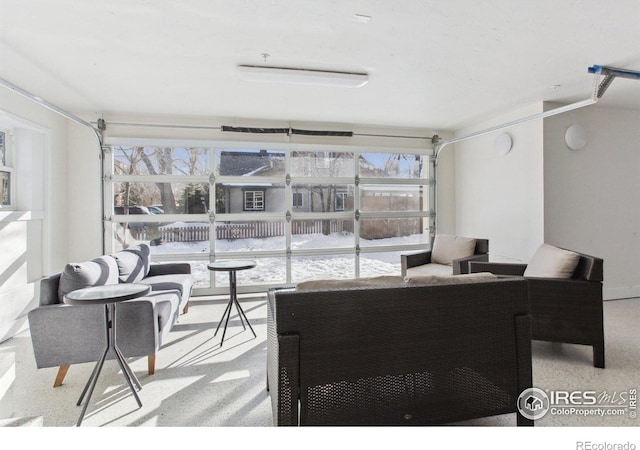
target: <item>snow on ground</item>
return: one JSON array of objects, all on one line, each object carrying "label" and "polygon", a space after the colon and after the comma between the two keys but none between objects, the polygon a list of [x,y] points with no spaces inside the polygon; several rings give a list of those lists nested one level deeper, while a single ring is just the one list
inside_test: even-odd
[{"label": "snow on ground", "polygon": [[[237,271],[238,285],[267,284],[281,285],[286,283],[286,258],[280,257],[254,258],[254,251],[285,250],[285,237],[272,237],[274,238],[223,240],[216,241],[215,254],[224,259],[224,252],[249,252],[257,264],[256,269]],[[291,263],[292,279],[294,283],[307,279],[316,279],[355,278],[355,255],[339,255],[293,256]],[[400,251],[393,252],[360,253],[360,277],[366,277],[381,275],[400,275]],[[354,244],[354,235],[349,233],[334,233],[327,236],[320,234],[293,235],[291,245],[292,250],[309,249],[344,248],[350,252]],[[151,248],[154,255],[178,253],[182,254],[209,253],[209,241],[165,243]],[[401,237],[372,240],[360,240],[361,249],[387,245],[400,245],[424,243],[422,234]],[[210,287],[210,274],[206,266],[207,261],[190,261],[196,281],[196,287],[201,288]],[[228,275],[225,273],[215,272],[217,286],[228,286]]]}]

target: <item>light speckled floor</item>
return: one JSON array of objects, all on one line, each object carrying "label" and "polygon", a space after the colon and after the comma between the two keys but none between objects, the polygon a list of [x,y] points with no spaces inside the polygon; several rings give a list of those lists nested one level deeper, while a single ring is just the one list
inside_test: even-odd
[{"label": "light speckled floor", "polygon": [[[203,297],[193,299],[189,313],[183,315],[171,334],[170,340],[158,354],[156,375],[146,375],[146,358],[132,360],[131,365],[143,385],[140,395],[144,407],[138,408],[113,360],[106,363],[83,424],[87,427],[124,426],[149,427],[230,427],[234,426],[267,427],[272,425],[270,402],[265,390],[266,332],[266,305],[264,296],[241,296],[241,302],[258,336],[255,340],[248,330],[243,332],[239,321],[232,319],[223,348],[219,346],[220,333],[214,338],[215,328],[227,302],[223,297]],[[640,388],[640,337],[637,332],[640,321],[640,299],[605,301],[606,370],[592,367],[591,349],[583,346],[537,342],[533,343],[533,378],[535,387],[552,390],[588,390],[611,394]],[[52,385],[56,372],[55,368],[36,370],[28,330],[0,345],[0,355],[15,353],[15,379],[11,389],[14,421],[4,421],[9,425],[16,423],[15,418],[39,418],[34,422],[49,427],[67,427],[75,425],[80,409],[75,403],[94,365],[82,364],[71,367],[63,385],[54,389]],[[640,419],[631,419],[628,413],[623,416],[547,415],[536,422],[536,426],[548,427],[565,426],[639,426]],[[509,414],[463,424],[510,426],[515,425],[515,415]]]}]

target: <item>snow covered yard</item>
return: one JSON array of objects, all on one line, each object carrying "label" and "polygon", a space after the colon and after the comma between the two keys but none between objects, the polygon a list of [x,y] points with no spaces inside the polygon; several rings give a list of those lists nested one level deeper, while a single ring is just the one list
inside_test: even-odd
[{"label": "snow covered yard", "polygon": [[[316,234],[292,235],[291,250],[302,250],[334,248],[344,248],[349,254],[339,255],[293,256],[291,262],[292,282],[296,283],[307,279],[318,279],[355,278],[355,255],[351,254],[354,243],[354,235],[349,233],[334,233],[329,235]],[[219,240],[215,242],[215,253],[219,259],[225,259],[225,253],[234,252],[248,252],[248,259],[255,259],[258,265],[255,269],[237,272],[238,285],[270,284],[281,285],[286,283],[286,259],[282,257],[254,258],[255,252],[285,250],[285,237],[271,237],[273,238],[251,239]],[[400,255],[403,251],[360,253],[360,277],[384,275],[400,275]],[[150,247],[155,255],[178,253],[183,254],[209,254],[209,240],[195,242],[172,242]],[[360,240],[360,248],[374,248],[380,246],[392,246],[421,243],[423,238],[422,234],[401,237],[372,240]],[[196,281],[196,287],[203,288],[209,287],[210,273],[206,266],[207,261],[190,261]],[[217,286],[228,286],[228,274],[219,272],[215,274]]]}]

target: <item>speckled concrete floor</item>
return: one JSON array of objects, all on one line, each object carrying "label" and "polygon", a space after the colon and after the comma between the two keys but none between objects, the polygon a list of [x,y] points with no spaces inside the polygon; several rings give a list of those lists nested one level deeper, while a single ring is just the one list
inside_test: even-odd
[{"label": "speckled concrete floor", "polygon": [[[257,334],[254,339],[250,331],[243,331],[239,321],[231,320],[223,348],[219,346],[220,334],[214,338],[215,328],[226,304],[224,297],[202,297],[193,299],[189,313],[182,316],[172,332],[169,341],[158,354],[156,375],[146,375],[146,358],[140,358],[129,361],[143,386],[140,396],[144,407],[138,408],[114,362],[106,363],[83,423],[87,427],[129,426],[142,427],[268,427],[272,425],[270,400],[265,389],[266,373],[266,305],[264,296],[241,296],[241,303]],[[640,338],[637,332],[640,321],[640,299],[605,301],[606,370],[593,368],[591,348],[577,345],[533,342],[533,385],[544,390],[591,391],[612,395],[640,388]],[[75,426],[80,410],[76,403],[94,364],[80,364],[71,367],[63,385],[54,389],[52,385],[57,369],[36,369],[29,335],[26,331],[0,345],[0,355],[15,353],[15,379],[4,401],[12,404],[14,418],[36,418],[35,423],[50,427],[68,427]],[[632,418],[628,408],[625,415],[587,416],[576,414],[548,414],[536,422],[536,426],[550,427],[563,426],[639,426],[640,419]],[[465,423],[462,425],[514,426],[515,414],[509,414]]]}]

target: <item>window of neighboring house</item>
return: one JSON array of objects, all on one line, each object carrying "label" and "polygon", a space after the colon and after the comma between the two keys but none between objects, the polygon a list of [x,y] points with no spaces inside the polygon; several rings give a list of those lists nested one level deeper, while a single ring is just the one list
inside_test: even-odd
[{"label": "window of neighboring house", "polygon": [[244,191],[244,211],[264,211],[264,191]]},{"label": "window of neighboring house", "polygon": [[12,196],[13,170],[11,166],[11,158],[9,144],[9,135],[4,131],[0,131],[0,209],[12,209],[13,205]]},{"label": "window of neighboring house", "polygon": [[345,209],[345,202],[347,194],[344,192],[338,192],[337,194],[336,192],[335,203],[335,210],[338,211],[344,211]]},{"label": "window of neighboring house", "polygon": [[296,192],[292,193],[292,206],[295,208],[299,208],[303,207],[303,193],[301,192]]},{"label": "window of neighboring house", "polygon": [[317,152],[316,158],[316,166],[317,168],[326,169],[330,169],[332,160],[330,156],[330,152]]}]

